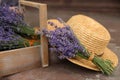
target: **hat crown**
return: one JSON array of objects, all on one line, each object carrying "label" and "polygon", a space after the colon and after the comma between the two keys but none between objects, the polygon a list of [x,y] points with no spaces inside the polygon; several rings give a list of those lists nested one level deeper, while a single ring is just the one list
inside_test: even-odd
[{"label": "hat crown", "polygon": [[106,30],[104,26],[97,22],[93,19],[84,15],[76,15],[72,17],[68,20],[67,24],[69,24],[69,25],[73,31],[78,40],[83,44],[88,51],[94,53],[98,55],[101,55],[104,51],[104,50],[109,42],[110,40],[110,35],[108,31]]}]

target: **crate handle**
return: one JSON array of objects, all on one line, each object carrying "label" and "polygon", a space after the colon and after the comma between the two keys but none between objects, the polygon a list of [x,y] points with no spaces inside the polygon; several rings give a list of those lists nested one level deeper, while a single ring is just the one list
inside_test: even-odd
[{"label": "crate handle", "polygon": [[[19,0],[19,3],[26,6],[37,8],[39,11],[39,24],[41,32],[44,28],[48,27],[47,26],[47,5],[42,3],[30,2],[32,1]],[[40,56],[41,54],[41,59],[42,67],[47,67],[49,64],[48,51],[48,43],[47,38],[43,35],[39,36],[41,37],[41,42],[40,40],[41,46],[41,53]]]},{"label": "crate handle", "polygon": [[38,8],[42,5],[47,5],[43,3],[31,2],[31,1],[19,0],[19,3],[27,6]]}]

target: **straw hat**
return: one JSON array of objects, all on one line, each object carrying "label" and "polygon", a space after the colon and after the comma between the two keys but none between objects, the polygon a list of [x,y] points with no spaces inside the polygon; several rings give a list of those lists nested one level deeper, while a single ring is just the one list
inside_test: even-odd
[{"label": "straw hat", "polygon": [[[72,16],[68,21],[67,24],[70,26],[78,40],[82,43],[89,52],[99,56],[104,59],[107,59],[112,61],[114,67],[116,67],[118,64],[118,58],[115,53],[111,51],[111,50],[107,48],[107,46],[110,40],[110,36],[109,32],[105,29],[105,27],[93,19],[87,16],[83,15],[74,15],[76,16]],[[67,59],[71,62],[76,64],[87,68],[92,70],[99,71],[100,71],[97,66],[93,64],[91,60],[87,60],[79,57],[79,58],[77,57],[73,59],[68,58],[70,59]],[[57,26],[58,24],[61,28],[63,25],[61,23],[54,19],[49,20],[47,21],[51,21],[54,22]],[[55,30],[50,28],[54,28],[52,27],[49,25],[48,24],[48,29],[51,30]]]}]

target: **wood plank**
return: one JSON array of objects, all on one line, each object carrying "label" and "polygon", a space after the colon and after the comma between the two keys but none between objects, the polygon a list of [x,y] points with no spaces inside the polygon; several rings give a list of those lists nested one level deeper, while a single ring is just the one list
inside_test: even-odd
[{"label": "wood plank", "polygon": [[[49,62],[48,59],[49,61],[48,56],[49,56],[48,53],[48,43],[47,38],[43,35],[41,35],[41,54],[42,52],[41,56],[42,60],[42,65],[43,67],[47,67],[49,63]],[[40,28],[41,32],[43,32],[41,31],[47,27],[47,5],[45,4],[41,4],[43,5],[39,7],[39,11],[40,15],[39,13],[40,24]]]},{"label": "wood plank", "polygon": [[39,3],[28,1],[23,0],[19,0],[19,3],[23,5],[32,7],[39,8],[42,4],[43,6],[43,3]]},{"label": "wood plank", "polygon": [[39,51],[40,46],[34,46],[32,47],[21,48],[19,49],[11,50],[0,52],[0,77],[3,76],[10,74],[17,73],[15,72],[20,72],[22,71],[31,69],[37,67],[41,65],[40,62],[40,49]]}]

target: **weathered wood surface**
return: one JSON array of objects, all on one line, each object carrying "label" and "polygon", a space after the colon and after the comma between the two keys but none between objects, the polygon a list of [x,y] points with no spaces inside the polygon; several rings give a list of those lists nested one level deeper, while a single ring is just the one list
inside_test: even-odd
[{"label": "weathered wood surface", "polygon": [[[42,52],[41,57],[42,63],[42,67],[47,67],[49,63],[48,60],[48,43],[47,38],[43,35],[41,35],[41,54]],[[47,8],[46,4],[43,4],[43,5],[39,7],[39,14],[40,12],[39,17],[40,25],[39,23],[40,27],[41,33],[43,29],[47,27]]]},{"label": "weathered wood surface", "polygon": [[19,49],[11,50],[0,52],[0,76],[2,76],[15,73],[18,72],[19,72],[30,69],[37,67],[41,65],[40,62],[40,48],[39,50],[40,46],[34,46],[32,47],[23,48]]}]

